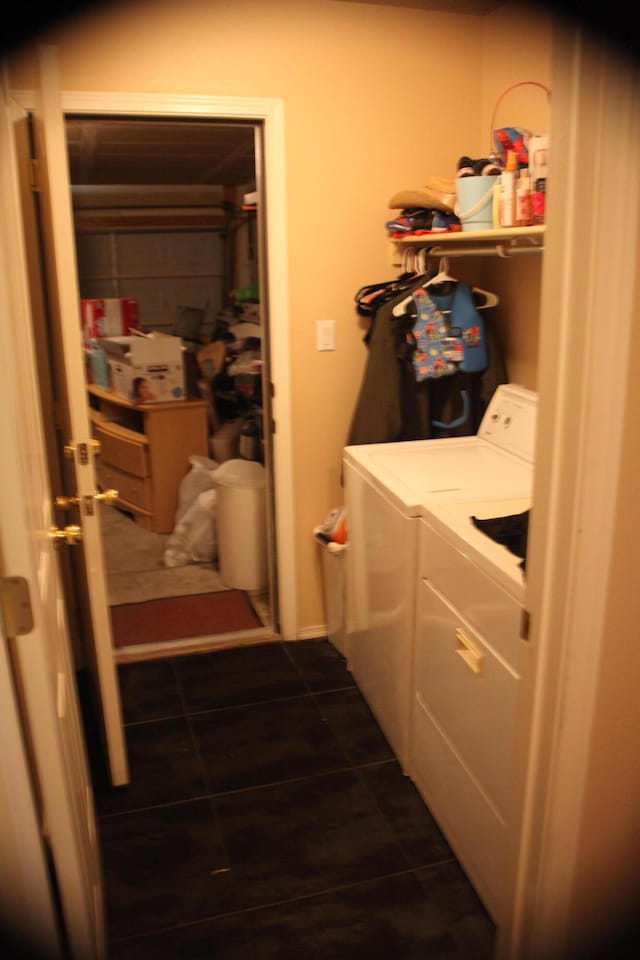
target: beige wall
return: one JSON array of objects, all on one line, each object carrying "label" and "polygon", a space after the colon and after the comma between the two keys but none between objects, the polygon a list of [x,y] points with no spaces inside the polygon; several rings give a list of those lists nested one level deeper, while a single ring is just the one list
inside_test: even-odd
[{"label": "beige wall", "polygon": [[[319,558],[311,530],[342,497],[340,482],[341,453],[367,355],[352,298],[360,286],[391,276],[384,223],[389,217],[388,200],[398,189],[421,186],[428,175],[453,176],[460,155],[482,156],[489,150],[491,117],[498,95],[511,84],[526,80],[549,83],[551,50],[549,22],[526,5],[511,3],[485,18],[331,0],[188,0],[178,5],[160,0],[130,0],[66,23],[44,39],[58,46],[62,89],[69,91],[118,91],[282,98],[285,110],[294,493],[300,633],[324,622]],[[539,261],[474,264],[484,287],[500,293],[501,302],[497,315],[511,379],[535,387]],[[509,93],[496,117],[497,125],[516,124],[541,132],[547,128],[547,106],[539,90],[525,87]],[[315,323],[323,318],[337,321],[337,351],[315,351]],[[13,62],[9,83],[18,90],[32,87],[28,51]],[[277,336],[278,317],[270,318]]]}]

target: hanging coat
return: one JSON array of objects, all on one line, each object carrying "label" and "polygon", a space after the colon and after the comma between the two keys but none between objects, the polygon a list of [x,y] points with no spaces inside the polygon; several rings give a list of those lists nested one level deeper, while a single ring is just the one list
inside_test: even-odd
[{"label": "hanging coat", "polygon": [[[408,291],[404,290],[380,305],[372,318],[370,329],[365,337],[365,342],[368,348],[368,357],[347,438],[348,445],[418,439],[421,434],[417,410],[416,385],[411,358],[411,350],[407,342],[406,335],[414,320],[410,317],[393,317],[393,306],[407,296]],[[416,279],[415,287],[419,286],[420,280]]]}]

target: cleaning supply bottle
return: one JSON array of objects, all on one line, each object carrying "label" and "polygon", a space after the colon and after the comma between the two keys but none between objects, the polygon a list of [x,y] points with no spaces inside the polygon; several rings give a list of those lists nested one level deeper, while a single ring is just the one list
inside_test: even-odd
[{"label": "cleaning supply bottle", "polygon": [[545,134],[532,136],[529,145],[529,165],[531,170],[532,188],[532,224],[537,225],[545,224],[546,191],[549,163],[549,136]]},{"label": "cleaning supply bottle", "polygon": [[540,178],[536,180],[534,190],[532,194],[532,223],[535,225],[541,225],[545,223],[546,191],[546,178]]},{"label": "cleaning supply bottle", "polygon": [[521,171],[516,184],[515,211],[515,220],[516,226],[522,227],[532,225],[531,189],[529,172],[526,169]]},{"label": "cleaning supply bottle", "polygon": [[241,430],[239,438],[239,454],[242,459],[255,461],[259,459],[259,433],[258,426],[254,417],[248,416]]},{"label": "cleaning supply bottle", "polygon": [[508,151],[506,168],[500,176],[500,227],[513,227],[515,223],[515,195],[517,168],[517,160],[515,151]]}]

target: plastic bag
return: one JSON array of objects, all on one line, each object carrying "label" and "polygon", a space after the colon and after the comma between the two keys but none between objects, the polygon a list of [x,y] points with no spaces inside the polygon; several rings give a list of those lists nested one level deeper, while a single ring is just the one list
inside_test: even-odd
[{"label": "plastic bag", "polygon": [[216,559],[217,553],[216,520],[215,511],[217,495],[215,489],[207,489],[198,494],[195,500],[177,523],[172,533],[168,538],[165,548],[163,560],[166,567],[174,567],[187,565],[191,563],[210,562]]},{"label": "plastic bag", "polygon": [[217,549],[215,511],[216,493],[214,489],[213,475],[220,465],[215,461],[198,455],[192,455],[189,459],[191,469],[181,482],[178,493],[178,501],[173,532],[168,536],[164,551],[163,560],[165,567],[175,567],[201,562],[209,562],[216,559]]},{"label": "plastic bag", "polygon": [[175,517],[176,524],[179,522],[196,500],[200,493],[213,488],[213,473],[220,465],[215,461],[202,456],[194,455],[189,458],[191,469],[181,482],[178,493],[178,504]]}]

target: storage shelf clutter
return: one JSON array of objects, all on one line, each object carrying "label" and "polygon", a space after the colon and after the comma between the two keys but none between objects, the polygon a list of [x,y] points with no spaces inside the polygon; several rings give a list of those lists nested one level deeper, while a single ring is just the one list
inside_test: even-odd
[{"label": "storage shelf clutter", "polygon": [[88,383],[128,400],[142,402],[185,400],[204,400],[207,412],[208,450],[213,459],[221,463],[235,457],[264,463],[262,384],[262,332],[257,299],[247,300],[221,310],[215,319],[211,339],[207,343],[202,331],[206,311],[190,307],[182,309],[172,335],[155,331],[145,332],[132,323],[132,316],[137,317],[137,302],[132,298],[113,298],[105,300],[82,300],[83,335]]}]

